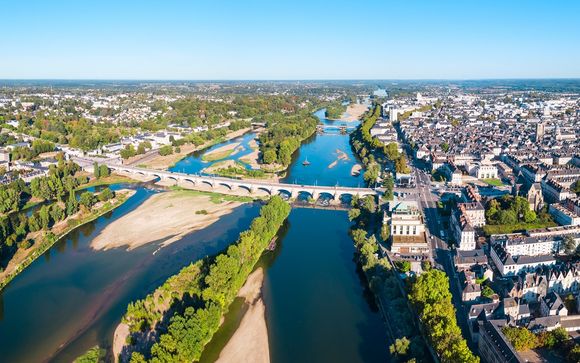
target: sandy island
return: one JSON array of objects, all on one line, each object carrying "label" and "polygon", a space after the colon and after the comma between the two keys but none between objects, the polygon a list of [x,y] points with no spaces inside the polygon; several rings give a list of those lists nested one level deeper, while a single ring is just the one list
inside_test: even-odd
[{"label": "sandy island", "polygon": [[339,160],[349,160],[349,158],[347,154],[343,151],[339,149],[336,149],[337,157],[337,159],[332,162],[332,163],[328,165],[328,169],[333,168],[337,165]]},{"label": "sandy island", "polygon": [[265,306],[263,301],[261,292],[264,279],[264,272],[262,268],[259,268],[251,274],[243,287],[239,291],[238,296],[245,298],[246,302],[250,306],[244,315],[238,328],[221,352],[219,357],[216,362],[221,363],[269,363],[270,359],[268,333],[265,315]]},{"label": "sandy island", "polygon": [[238,207],[242,203],[229,201],[218,204],[211,201],[209,196],[197,194],[185,191],[174,191],[155,194],[134,210],[110,224],[91,242],[91,248],[98,250],[106,250],[126,246],[130,250],[155,241],[164,240],[162,246],[165,246],[178,240],[190,232],[204,228],[216,222],[221,216],[231,213],[234,208]]},{"label": "sandy island", "polygon": [[362,169],[362,165],[357,163],[358,164],[353,165],[351,169],[351,176],[356,176],[360,175],[360,173]]},{"label": "sandy island", "polygon": [[227,157],[239,151],[238,147],[240,146],[240,142],[234,142],[229,144],[228,144],[207,152],[203,154],[202,159],[206,161],[213,161],[222,159]]},{"label": "sandy island", "polygon": [[368,104],[352,103],[347,106],[347,109],[341,120],[345,121],[352,122],[359,120],[362,115],[366,112],[369,107],[369,105]]}]

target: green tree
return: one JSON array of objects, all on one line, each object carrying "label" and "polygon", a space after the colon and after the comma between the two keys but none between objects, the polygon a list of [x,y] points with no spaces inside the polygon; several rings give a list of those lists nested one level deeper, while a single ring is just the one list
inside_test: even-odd
[{"label": "green tree", "polygon": [[264,152],[263,157],[262,159],[265,164],[271,164],[275,162],[276,162],[276,153],[274,150],[270,149]]},{"label": "green tree", "polygon": [[115,195],[113,191],[109,188],[106,188],[100,192],[98,196],[98,200],[102,202],[112,199]]},{"label": "green tree", "polygon": [[97,162],[94,162],[93,165],[93,173],[95,178],[98,179],[100,178],[100,171],[99,166]]},{"label": "green tree", "polygon": [[95,204],[95,197],[93,193],[86,191],[81,194],[79,200],[79,204],[88,210]]},{"label": "green tree", "polygon": [[538,338],[536,335],[526,328],[518,327],[503,327],[502,331],[508,340],[517,351],[519,351],[536,348],[539,345]]},{"label": "green tree", "polygon": [[411,263],[408,261],[396,261],[395,264],[398,270],[403,273],[409,272],[411,269]]},{"label": "green tree", "polygon": [[99,168],[99,176],[102,177],[108,177],[110,175],[110,171],[108,167],[105,165],[100,165]]},{"label": "green tree", "polygon": [[136,152],[132,144],[127,144],[120,152],[120,154],[121,158],[126,159],[127,159],[136,155]]},{"label": "green tree", "polygon": [[487,298],[490,298],[495,292],[491,287],[486,285],[482,290],[481,293],[481,295]]},{"label": "green tree", "polygon": [[390,173],[388,176],[384,178],[383,183],[384,189],[385,187],[384,198],[388,201],[394,200],[393,199],[394,195],[393,191],[394,187],[394,179]]},{"label": "green tree", "polygon": [[578,179],[572,184],[571,189],[572,191],[578,195],[580,195],[580,179]]},{"label": "green tree", "polygon": [[173,152],[173,147],[170,145],[163,145],[159,150],[159,155],[164,156],[171,155]]},{"label": "green tree", "polygon": [[51,207],[50,212],[51,219],[56,223],[64,219],[65,212],[64,209],[59,206],[58,203],[54,203]]},{"label": "green tree", "polygon": [[407,164],[407,161],[404,155],[402,155],[398,158],[396,159],[395,164],[395,169],[397,173],[408,174],[410,171],[410,169]]},{"label": "green tree", "polygon": [[351,208],[348,213],[348,217],[350,221],[356,220],[360,215],[361,213],[360,209],[356,208]]},{"label": "green tree", "polygon": [[398,144],[391,142],[385,146],[384,151],[385,154],[389,160],[394,161],[399,158]]},{"label": "green tree", "polygon": [[363,179],[369,184],[376,182],[379,176],[380,170],[380,165],[376,163],[374,163],[369,165],[367,169],[363,175]]},{"label": "green tree", "polygon": [[78,211],[78,202],[77,200],[73,189],[69,189],[69,197],[66,203],[66,216],[70,216],[74,214]]},{"label": "green tree", "polygon": [[39,210],[38,214],[40,221],[40,225],[42,229],[48,229],[50,225],[51,220],[50,213],[50,207],[46,205],[43,205]]},{"label": "green tree", "polygon": [[400,357],[405,356],[407,355],[409,351],[410,341],[405,337],[404,337],[400,339],[396,339],[395,343],[391,344],[389,348],[390,353],[395,356]]}]

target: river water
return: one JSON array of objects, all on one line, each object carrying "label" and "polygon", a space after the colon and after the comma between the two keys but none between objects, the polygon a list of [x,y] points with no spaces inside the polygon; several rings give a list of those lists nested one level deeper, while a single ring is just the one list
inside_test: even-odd
[{"label": "river water", "polygon": [[[244,205],[204,230],[195,232],[152,255],[158,244],[152,244],[129,251],[122,249],[95,252],[88,245],[105,226],[134,209],[156,191],[137,186],[137,193],[120,208],[73,232],[31,265],[0,293],[0,362],[32,362],[47,361],[68,362],[95,344],[110,347],[113,332],[129,302],[143,297],[189,262],[220,251],[235,239],[240,231],[246,229],[259,210],[255,205]],[[280,236],[277,249],[264,257],[265,275],[264,296],[272,362],[383,362],[388,360],[384,328],[380,315],[368,295],[354,261],[354,247],[348,235],[349,222],[345,211],[294,208]],[[351,177],[350,170],[357,161],[350,148],[347,135],[335,132],[314,136],[305,142],[297,153],[284,181],[306,184],[353,186],[362,185],[361,176]],[[197,173],[210,164],[201,162],[201,152],[179,162],[173,169],[185,172]],[[236,140],[218,145],[214,148],[233,142],[247,143],[256,136],[250,133]],[[323,123],[341,123],[323,119],[323,110],[317,113]],[[245,150],[230,158],[244,156]],[[310,166],[301,165],[307,157]]]},{"label": "river water", "polygon": [[135,195],[113,212],[81,227],[59,242],[13,280],[0,294],[0,362],[39,362],[46,361],[69,362],[94,345],[110,346],[114,329],[125,311],[128,303],[144,296],[192,261],[217,253],[237,238],[240,231],[246,229],[260,209],[254,205],[243,205],[207,228],[190,234],[153,255],[159,244],[154,243],[129,251],[118,249],[96,252],[89,247],[91,241],[110,223],[134,209],[155,192],[139,186]]}]

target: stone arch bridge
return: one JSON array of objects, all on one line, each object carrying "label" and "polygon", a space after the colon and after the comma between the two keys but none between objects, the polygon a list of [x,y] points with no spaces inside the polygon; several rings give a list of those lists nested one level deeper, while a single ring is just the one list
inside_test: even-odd
[{"label": "stone arch bridge", "polygon": [[[245,189],[251,194],[257,191],[264,191],[270,195],[285,194],[292,198],[296,198],[300,194],[306,194],[316,200],[322,195],[328,195],[330,199],[337,200],[346,195],[362,197],[368,195],[376,195],[380,192],[370,188],[365,188],[330,186],[304,185],[251,180],[247,180],[199,175],[133,167],[110,163],[106,163],[100,162],[116,172],[130,176],[153,177],[159,178],[163,182],[189,189],[198,190],[207,190],[208,187],[212,189],[223,186],[232,191],[239,189]],[[89,161],[74,160],[85,168],[92,169],[93,160]]]}]

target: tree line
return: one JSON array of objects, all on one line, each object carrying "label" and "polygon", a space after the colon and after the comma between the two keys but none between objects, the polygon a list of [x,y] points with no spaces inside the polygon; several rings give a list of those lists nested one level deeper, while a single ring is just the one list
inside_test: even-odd
[{"label": "tree line", "polygon": [[[238,241],[228,247],[226,251],[213,258],[205,264],[201,262],[188,266],[166,283],[163,288],[163,296],[171,296],[172,305],[181,305],[181,308],[176,310],[166,326],[159,330],[159,320],[163,314],[154,300],[156,296],[160,296],[160,292],[156,291],[144,301],[130,304],[123,320],[129,324],[131,331],[157,328],[161,334],[151,348],[144,351],[132,351],[131,362],[159,362],[194,361],[199,359],[205,346],[211,339],[219,327],[221,318],[250,274],[262,253],[282,225],[290,212],[290,206],[278,196],[274,196],[261,208],[259,216],[252,221],[249,229],[240,233]],[[173,288],[167,292],[169,286]]]},{"label": "tree line", "polygon": [[[410,172],[405,156],[398,151],[398,147],[396,143],[390,143],[386,145],[377,138],[372,136],[370,131],[376,123],[381,115],[382,109],[382,105],[376,104],[373,109],[364,116],[361,123],[351,135],[351,144],[364,165],[366,170],[363,177],[367,183],[371,184],[378,180],[381,175],[381,164],[385,162],[390,161],[394,166],[394,170],[398,173],[406,173]],[[394,182],[392,179],[387,181],[384,186],[388,188],[388,195],[387,199],[392,199],[392,186]]]},{"label": "tree line", "polygon": [[[29,237],[29,233],[43,230],[47,231],[55,224],[75,214],[82,208],[88,211],[99,201],[104,202],[115,197],[114,192],[107,188],[97,194],[87,191],[82,193],[78,199],[75,193],[77,187],[88,182],[88,178],[84,176],[74,177],[81,167],[72,162],[65,162],[61,159],[58,164],[50,167],[48,175],[33,179],[29,186],[20,179],[5,186],[0,187],[0,205],[3,215],[0,215],[0,259],[7,264],[18,248],[27,249],[35,242]],[[40,201],[52,201],[52,203],[40,205],[29,217],[23,209],[25,201],[32,197]]]},{"label": "tree line", "polygon": [[[379,257],[379,241],[374,234],[368,235],[368,231],[372,231],[375,225],[379,223],[380,217],[373,197],[368,196],[360,199],[353,199],[353,207],[349,212],[349,219],[357,224],[351,228],[351,234],[356,250],[356,260],[365,275],[369,288],[388,317],[388,331],[393,343],[388,347],[394,362],[406,362],[425,361],[428,353],[423,339],[417,330],[405,296],[401,291],[396,273],[391,267],[387,259]],[[381,237],[384,242],[388,238],[388,234],[385,238]]]},{"label": "tree line", "polygon": [[480,362],[479,358],[470,351],[458,325],[456,319],[455,309],[452,303],[450,290],[449,281],[445,272],[434,269],[427,270],[411,281],[409,298],[419,312],[421,321],[431,342],[431,344],[437,354],[444,363],[467,363]]}]

